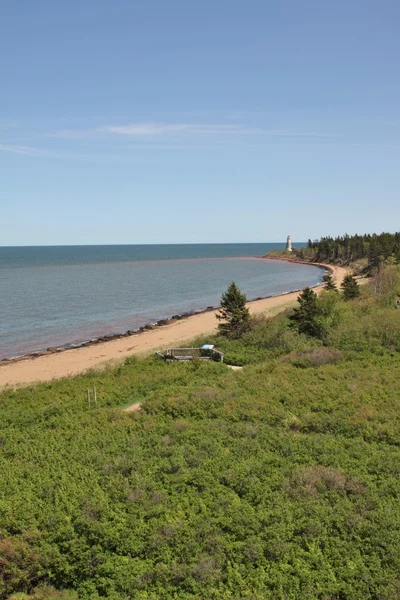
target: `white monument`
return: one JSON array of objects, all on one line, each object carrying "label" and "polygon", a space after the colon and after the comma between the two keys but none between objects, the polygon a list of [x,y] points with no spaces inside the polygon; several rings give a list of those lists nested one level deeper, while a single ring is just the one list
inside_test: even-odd
[{"label": "white monument", "polygon": [[291,252],[293,251],[291,238],[290,235],[287,237],[286,250],[287,252]]}]

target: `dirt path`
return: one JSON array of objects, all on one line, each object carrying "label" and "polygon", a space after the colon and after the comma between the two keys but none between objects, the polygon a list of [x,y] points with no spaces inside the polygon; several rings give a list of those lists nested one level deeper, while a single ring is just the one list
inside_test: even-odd
[{"label": "dirt path", "polygon": [[[34,382],[45,381],[77,374],[111,361],[118,361],[132,355],[141,354],[172,345],[178,345],[182,342],[203,334],[209,334],[215,331],[217,324],[214,311],[194,315],[188,318],[141,334],[113,340],[90,346],[68,350],[43,356],[29,358],[23,361],[0,364],[0,388],[7,385],[11,386]],[[248,304],[251,314],[276,314],[297,300],[298,292],[254,301]],[[345,268],[323,265],[331,269],[336,282],[339,286],[347,272]],[[317,293],[322,288],[316,288]]]},{"label": "dirt path", "polygon": [[122,412],[130,413],[133,412],[140,412],[141,408],[141,403],[139,402],[137,402],[123,409],[122,408]]}]

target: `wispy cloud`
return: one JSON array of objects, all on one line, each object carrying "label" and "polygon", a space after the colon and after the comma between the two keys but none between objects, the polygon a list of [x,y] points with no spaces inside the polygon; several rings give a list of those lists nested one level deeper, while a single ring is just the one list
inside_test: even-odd
[{"label": "wispy cloud", "polygon": [[141,122],[116,125],[106,125],[92,129],[80,130],[61,130],[50,133],[49,137],[64,139],[75,139],[86,138],[104,135],[118,135],[142,137],[163,137],[177,135],[177,134],[198,136],[203,135],[215,136],[230,135],[249,135],[262,133],[262,129],[256,128],[251,128],[240,125],[223,124],[179,123],[159,123],[151,121]]},{"label": "wispy cloud", "polygon": [[11,144],[0,144],[0,152],[7,152],[20,155],[40,158],[40,157],[56,159],[64,159],[81,161],[85,161],[99,159],[105,159],[109,160],[113,158],[122,158],[125,156],[114,153],[109,154],[94,152],[95,153],[63,152],[55,151],[45,148],[39,148],[30,146]]},{"label": "wispy cloud", "polygon": [[251,127],[240,124],[212,123],[161,123],[149,121],[116,125],[106,125],[92,129],[76,130],[63,130],[50,133],[49,137],[64,139],[86,139],[95,137],[114,136],[123,136],[133,138],[180,138],[199,137],[225,138],[259,136],[282,138],[329,138],[342,137],[337,134],[310,131],[292,130],[270,130],[257,127]]},{"label": "wispy cloud", "polygon": [[330,133],[310,131],[298,130],[269,130],[265,132],[266,136],[272,137],[287,138],[321,138],[325,139],[336,138],[340,138],[344,136],[342,134]]},{"label": "wispy cloud", "polygon": [[64,129],[49,131],[18,127],[17,134],[13,135],[9,132],[1,135],[0,151],[26,156],[78,160],[103,160],[108,156],[127,160],[134,157],[139,148],[147,149],[206,150],[212,148],[241,146],[245,147],[294,143],[298,145],[334,142],[334,138],[343,138],[341,134],[293,128],[272,128],[256,126],[239,120],[240,115],[235,115],[232,111],[233,122],[228,123],[222,119],[215,122],[202,122],[195,119],[171,121],[140,121],[115,124],[99,123],[90,127]]},{"label": "wispy cloud", "polygon": [[262,133],[262,129],[256,128],[250,128],[239,125],[221,124],[207,124],[185,123],[162,124],[151,122],[120,126],[110,126],[103,128],[103,131],[119,134],[137,136],[144,136],[167,135],[179,133],[183,133],[196,136],[203,135],[219,136],[224,135],[250,135]]},{"label": "wispy cloud", "polygon": [[140,123],[114,126],[106,126],[98,129],[98,131],[115,134],[135,136],[151,136],[168,135],[190,130],[191,125],[183,123],[167,124],[163,124],[151,122]]},{"label": "wispy cloud", "polygon": [[38,148],[28,146],[18,145],[10,145],[0,144],[0,151],[10,152],[23,155],[36,156],[48,156],[52,154],[49,151]]}]

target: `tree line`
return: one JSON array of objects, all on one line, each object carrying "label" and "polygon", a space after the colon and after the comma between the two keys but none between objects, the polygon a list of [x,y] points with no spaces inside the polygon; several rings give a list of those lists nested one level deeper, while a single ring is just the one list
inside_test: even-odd
[{"label": "tree line", "polygon": [[378,267],[384,262],[388,262],[397,263],[400,259],[400,232],[393,233],[384,233],[379,234],[347,235],[335,237],[323,237],[318,240],[308,240],[308,246],[297,251],[299,257],[305,260],[314,260],[318,262],[327,262],[343,264],[348,264],[363,259],[368,259],[368,267]]}]

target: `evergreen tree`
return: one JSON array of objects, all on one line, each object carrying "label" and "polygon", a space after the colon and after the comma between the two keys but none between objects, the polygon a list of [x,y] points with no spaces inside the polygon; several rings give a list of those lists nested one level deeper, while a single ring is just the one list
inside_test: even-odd
[{"label": "evergreen tree", "polygon": [[299,307],[294,309],[294,311],[290,317],[291,325],[296,328],[299,333],[304,333],[313,337],[320,337],[320,326],[317,319],[318,313],[317,295],[313,290],[308,287],[306,287],[300,295],[298,299]]},{"label": "evergreen tree", "polygon": [[355,278],[351,275],[347,275],[344,279],[341,286],[343,290],[343,296],[346,301],[356,298],[360,296],[360,289],[358,284]]},{"label": "evergreen tree", "polygon": [[325,282],[324,288],[325,290],[330,291],[337,291],[337,288],[332,276],[333,275],[327,274],[325,274],[323,278],[324,284]]},{"label": "evergreen tree", "polygon": [[378,266],[392,255],[396,261],[400,261],[400,231],[393,234],[383,232],[382,234],[346,235],[334,238],[330,237],[324,237],[318,240],[308,240],[308,245],[298,251],[299,256],[305,260],[313,260],[317,262],[332,261],[340,264],[344,264],[362,259],[367,259],[369,268],[380,267]]},{"label": "evergreen tree", "polygon": [[250,316],[249,310],[246,306],[246,295],[240,291],[236,283],[232,281],[226,292],[222,294],[221,303],[221,307],[219,311],[216,315],[217,319],[221,321],[218,327],[219,330],[222,334],[232,338],[238,338],[249,328]]}]

